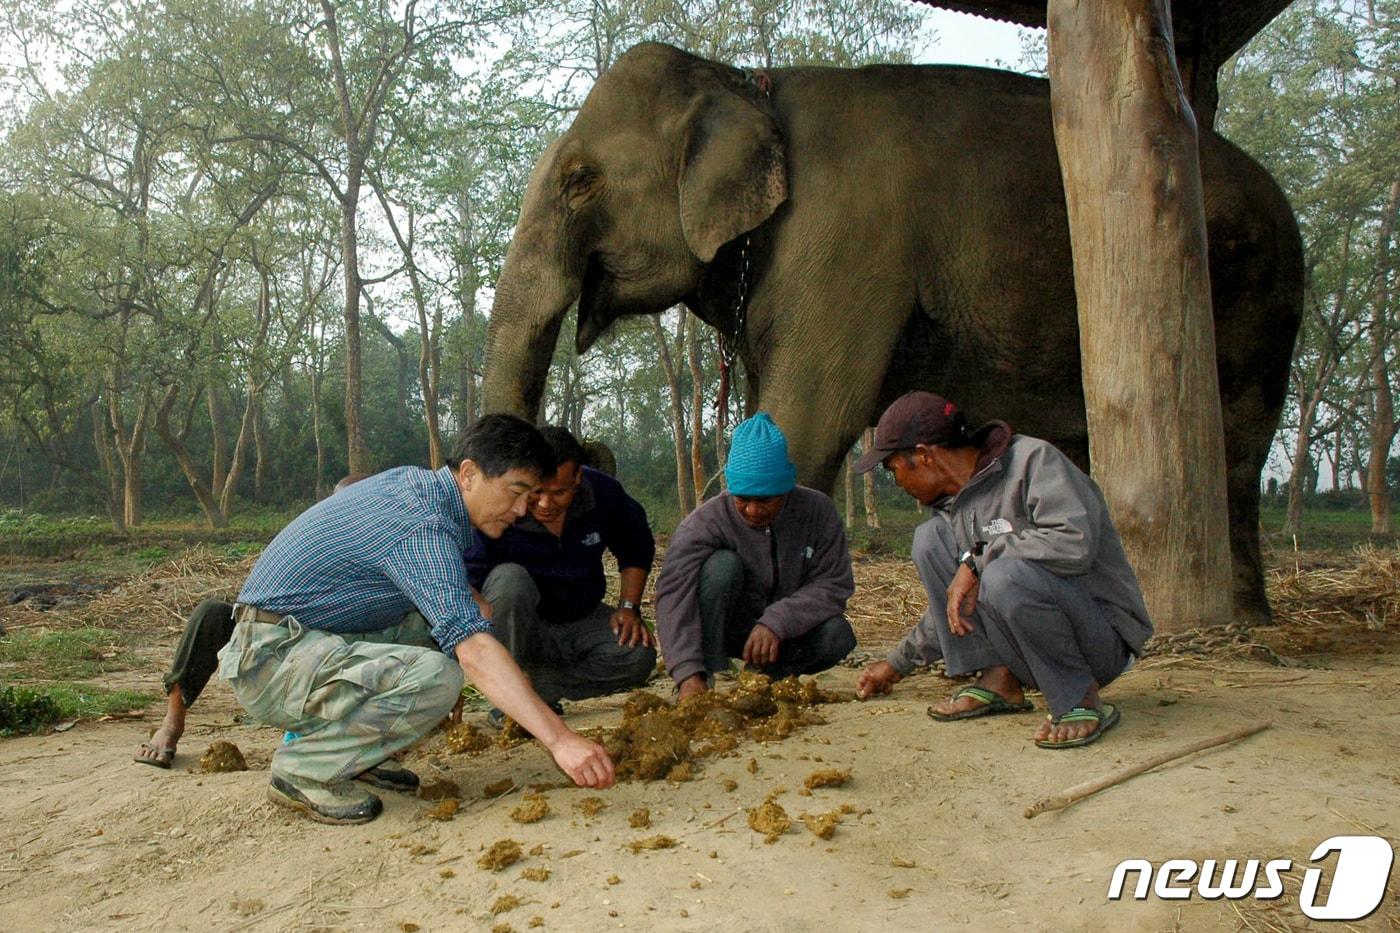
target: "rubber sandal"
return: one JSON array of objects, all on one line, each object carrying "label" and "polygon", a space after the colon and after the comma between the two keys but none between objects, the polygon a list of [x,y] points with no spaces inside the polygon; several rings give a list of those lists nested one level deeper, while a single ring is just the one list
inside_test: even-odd
[{"label": "rubber sandal", "polygon": [[163,769],[169,769],[177,750],[172,747],[158,747],[147,742],[142,742],[141,747],[142,751],[154,753],[154,757],[145,757],[138,755],[133,757],[134,762],[144,764]]},{"label": "rubber sandal", "polygon": [[1118,708],[1112,704],[1104,704],[1103,709],[1075,707],[1057,719],[1046,716],[1054,724],[1095,721],[1098,725],[1096,729],[1086,736],[1076,739],[1060,742],[1041,740],[1034,741],[1037,747],[1055,750],[1088,746],[1094,743],[1105,733],[1118,724],[1121,718]]},{"label": "rubber sandal", "polygon": [[935,707],[928,707],[927,714],[936,721],[947,722],[997,715],[1032,711],[1035,706],[1027,699],[1015,705],[996,692],[974,685],[968,685],[958,690],[951,698],[952,702],[969,695],[983,705],[967,710],[950,714],[938,713]]}]

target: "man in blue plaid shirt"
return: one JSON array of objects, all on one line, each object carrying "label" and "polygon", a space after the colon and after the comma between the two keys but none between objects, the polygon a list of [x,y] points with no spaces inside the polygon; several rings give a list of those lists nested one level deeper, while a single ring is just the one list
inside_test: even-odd
[{"label": "man in blue plaid shirt", "polygon": [[382,812],[382,800],[351,780],[412,792],[418,778],[391,757],[421,737],[450,712],[460,695],[464,674],[495,704],[538,738],[569,777],[582,786],[605,788],[613,783],[613,765],[602,747],[574,733],[534,692],[527,677],[495,637],[468,583],[463,557],[476,532],[495,539],[525,512],[542,479],[555,471],[554,453],[533,426],[513,416],[491,414],[466,433],[449,465],[436,471],[406,466],[375,475],[313,506],[288,525],[263,551],[237,599],[233,637],[220,653],[221,671],[241,704],[258,720],[294,733],[272,757],[269,799],[327,823],[366,823]]}]

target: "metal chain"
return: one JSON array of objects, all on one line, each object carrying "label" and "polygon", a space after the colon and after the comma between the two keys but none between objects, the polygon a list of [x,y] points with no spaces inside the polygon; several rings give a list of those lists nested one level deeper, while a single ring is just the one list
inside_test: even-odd
[{"label": "metal chain", "polygon": [[726,367],[732,367],[737,357],[740,343],[745,332],[747,299],[750,275],[750,234],[745,234],[741,250],[739,283],[738,292],[731,316],[732,326],[720,333],[720,347],[722,360]]}]

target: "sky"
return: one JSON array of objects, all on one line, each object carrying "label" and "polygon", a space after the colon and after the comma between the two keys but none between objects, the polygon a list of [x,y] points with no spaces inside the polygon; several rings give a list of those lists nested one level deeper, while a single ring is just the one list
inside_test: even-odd
[{"label": "sky", "polygon": [[966,14],[940,10],[930,10],[924,18],[934,35],[926,36],[923,48],[915,60],[926,63],[947,63],[1015,68],[1020,57],[1019,27]]}]

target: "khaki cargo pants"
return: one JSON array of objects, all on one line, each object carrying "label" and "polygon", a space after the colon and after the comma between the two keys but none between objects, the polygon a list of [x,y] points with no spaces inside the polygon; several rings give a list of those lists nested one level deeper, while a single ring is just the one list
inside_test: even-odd
[{"label": "khaki cargo pants", "polygon": [[242,614],[228,643],[219,653],[220,671],[240,703],[257,721],[298,734],[296,738],[279,746],[272,759],[271,774],[326,783],[350,779],[416,741],[449,714],[461,692],[464,675],[459,665],[435,645],[423,617],[414,611],[397,625],[383,631],[347,636],[303,627],[291,615],[274,624],[254,620]]}]

